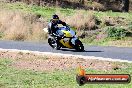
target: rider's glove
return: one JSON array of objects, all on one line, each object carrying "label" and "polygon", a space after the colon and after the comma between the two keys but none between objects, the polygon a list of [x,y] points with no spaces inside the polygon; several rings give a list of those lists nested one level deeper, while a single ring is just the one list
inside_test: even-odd
[{"label": "rider's glove", "polygon": [[67,24],[66,29],[70,30],[69,26]]}]

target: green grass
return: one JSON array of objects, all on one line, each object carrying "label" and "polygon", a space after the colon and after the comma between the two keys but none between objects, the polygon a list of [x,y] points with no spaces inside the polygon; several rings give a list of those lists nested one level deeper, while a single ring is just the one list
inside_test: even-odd
[{"label": "green grass", "polygon": [[4,35],[1,31],[0,34],[0,40]]},{"label": "green grass", "polygon": [[[38,14],[42,15],[43,17],[50,18],[52,15],[53,14],[57,12],[61,12],[63,15],[67,16],[75,14],[75,12],[79,11],[77,10],[75,10],[67,8],[52,7],[46,7],[48,6],[43,7],[34,5],[33,6],[31,5],[27,5],[23,3],[19,2],[15,3],[4,3],[0,2],[0,7],[3,8],[15,10],[20,10],[26,12]],[[99,18],[99,19],[106,16],[115,17],[123,17],[130,20],[131,18],[132,20],[132,12],[126,13],[115,12],[109,11],[103,12],[99,11],[101,12],[93,11],[86,11],[84,12],[89,13],[93,12],[95,16]]]},{"label": "green grass", "polygon": [[[73,69],[74,70],[64,70],[62,71],[58,70],[50,72],[45,72],[47,71],[41,72],[37,71],[16,69],[10,66],[10,65],[14,62],[8,59],[2,59],[1,57],[0,62],[0,88],[56,88],[89,88],[108,88],[130,88],[132,87],[132,83],[126,84],[87,84],[81,87],[77,84],[75,79],[77,70]],[[100,73],[122,74],[128,74],[132,75],[132,64],[124,63],[125,64],[129,67],[125,68],[119,69],[117,70],[106,71],[101,71],[90,69],[86,69],[87,73],[95,73],[102,74]]]},{"label": "green grass", "polygon": [[122,17],[127,19],[128,20],[132,19],[132,12],[127,13],[115,12],[110,11],[102,12],[95,12],[97,11],[94,12],[95,16],[99,17],[97,18],[107,17],[105,16],[116,17]]},{"label": "green grass", "polygon": [[93,45],[106,46],[112,46],[125,47],[132,47],[132,42],[131,37],[125,37],[119,40],[117,40],[113,38],[109,38],[99,39],[101,40],[87,38],[81,39],[81,41],[87,45]]},{"label": "green grass", "polygon": [[47,6],[43,7],[34,5],[28,5],[24,3],[19,2],[15,3],[4,3],[0,2],[0,7],[5,9],[18,10],[22,11],[26,13],[29,13],[38,14],[42,16],[47,19],[50,19],[52,15],[58,12],[66,16],[73,15],[75,11],[72,9],[65,8],[64,10],[64,8],[52,7],[45,7]]},{"label": "green grass", "polygon": [[110,39],[106,39],[96,40],[92,39],[94,40],[91,39],[85,38],[80,40],[87,45],[100,45],[104,46],[108,45],[108,40]]}]

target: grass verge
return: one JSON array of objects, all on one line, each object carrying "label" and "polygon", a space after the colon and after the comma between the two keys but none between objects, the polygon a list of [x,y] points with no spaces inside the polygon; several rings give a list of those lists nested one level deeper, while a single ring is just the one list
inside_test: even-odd
[{"label": "grass verge", "polygon": [[[3,88],[56,88],[89,88],[87,87],[93,88],[97,88],[101,87],[102,88],[130,88],[132,87],[132,83],[126,84],[93,84],[88,84],[80,87],[76,82],[75,77],[76,79],[77,69],[58,70],[50,71],[37,71],[33,70],[19,69],[13,68],[11,65],[13,64],[14,60],[4,58],[0,58],[0,87]],[[117,63],[118,64],[124,64],[128,66],[124,68],[120,68],[107,71],[98,70],[90,69],[86,68],[87,73],[94,74],[106,74],[104,73],[113,74],[128,74],[132,75],[132,64],[125,63],[121,63],[115,62],[115,67]]]},{"label": "grass verge", "polygon": [[125,37],[120,40],[116,40],[111,38],[107,38],[98,40],[99,39],[88,39],[86,38],[80,40],[87,45],[93,45],[106,46],[110,46],[123,47],[132,47],[132,42],[131,37]]}]

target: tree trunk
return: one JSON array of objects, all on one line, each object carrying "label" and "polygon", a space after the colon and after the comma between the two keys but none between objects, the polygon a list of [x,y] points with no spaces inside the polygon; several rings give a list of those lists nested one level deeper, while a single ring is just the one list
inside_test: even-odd
[{"label": "tree trunk", "polygon": [[129,12],[129,0],[122,0],[122,4],[123,4],[122,8],[122,12]]},{"label": "tree trunk", "polygon": [[84,0],[79,0],[80,3],[84,5]]}]

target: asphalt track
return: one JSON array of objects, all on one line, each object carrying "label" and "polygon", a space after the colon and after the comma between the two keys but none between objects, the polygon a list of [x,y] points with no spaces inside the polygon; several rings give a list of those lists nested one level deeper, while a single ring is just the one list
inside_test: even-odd
[{"label": "asphalt track", "polygon": [[117,47],[109,46],[108,47],[104,46],[86,46],[85,44],[84,48],[85,46],[85,51],[83,52],[77,52],[73,49],[67,49],[67,48],[59,50],[54,50],[46,43],[42,43],[28,42],[12,41],[7,41],[1,40],[0,43],[0,48],[5,49],[11,49],[26,50],[34,51],[47,52],[59,53],[66,54],[81,55],[85,56],[89,56],[102,57],[107,58],[118,59],[132,61],[132,48],[121,47]]}]

